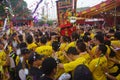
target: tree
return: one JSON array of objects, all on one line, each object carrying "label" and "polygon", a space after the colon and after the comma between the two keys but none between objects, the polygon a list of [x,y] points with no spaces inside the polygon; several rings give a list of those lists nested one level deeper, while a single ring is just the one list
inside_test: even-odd
[{"label": "tree", "polygon": [[53,20],[48,20],[47,23],[49,25],[53,25]]},{"label": "tree", "polygon": [[5,11],[3,5],[1,3],[0,8],[0,18],[4,16],[5,16]]},{"label": "tree", "polygon": [[[13,12],[15,16],[15,18],[22,18],[20,19],[27,18],[32,18],[31,13],[31,12],[27,7],[27,3],[23,0],[8,0],[9,1],[10,1]],[[2,18],[5,18],[5,12],[4,7],[7,7],[5,6],[10,7],[10,4],[8,2],[4,2],[7,1],[5,0],[4,1],[2,5],[0,5],[0,18],[2,15]]]},{"label": "tree", "polygon": [[39,25],[41,26],[45,23],[42,19],[40,20],[39,21]]}]

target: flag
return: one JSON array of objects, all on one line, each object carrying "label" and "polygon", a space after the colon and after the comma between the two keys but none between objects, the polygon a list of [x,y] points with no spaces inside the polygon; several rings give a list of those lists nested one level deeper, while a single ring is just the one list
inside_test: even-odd
[{"label": "flag", "polygon": [[34,14],[39,6],[40,4],[43,0],[40,0],[36,6],[32,14]]}]

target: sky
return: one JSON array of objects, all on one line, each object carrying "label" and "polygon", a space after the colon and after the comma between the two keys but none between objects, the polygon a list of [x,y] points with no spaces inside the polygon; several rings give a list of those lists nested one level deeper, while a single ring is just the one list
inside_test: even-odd
[{"label": "sky", "polygon": [[[56,2],[55,1],[57,0],[43,0],[43,1],[39,6],[35,14],[33,15],[37,15],[40,19],[41,17],[41,15],[43,11],[42,10],[43,6],[45,10],[45,12],[46,16],[48,12],[48,18],[51,19],[57,19],[57,15],[56,6]],[[77,8],[86,7],[91,7],[102,2],[103,1],[107,1],[105,0],[77,0]],[[34,11],[35,8],[37,4],[38,1],[39,3],[39,0],[23,0],[27,2],[28,6],[28,8],[33,11]],[[47,7],[43,4],[48,3],[48,10]]]}]

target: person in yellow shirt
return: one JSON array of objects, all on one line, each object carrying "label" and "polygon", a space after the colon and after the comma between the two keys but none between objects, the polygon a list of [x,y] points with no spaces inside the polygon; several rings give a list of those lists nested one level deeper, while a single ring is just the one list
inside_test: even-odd
[{"label": "person in yellow shirt", "polygon": [[[65,57],[64,56],[63,51],[60,51],[60,42],[56,41],[53,41],[52,44],[53,53],[52,56],[56,61],[58,63],[65,63],[67,61]],[[64,74],[64,70],[60,69],[58,69],[57,74],[55,76],[57,79],[63,72]]]},{"label": "person in yellow shirt", "polygon": [[81,28],[80,31],[80,37],[83,37],[84,35],[84,28]]},{"label": "person in yellow shirt", "polygon": [[63,54],[59,52],[60,44],[61,43],[57,41],[53,41],[52,44],[53,53],[52,55],[55,59],[59,59],[57,58]]},{"label": "person in yellow shirt", "polygon": [[[115,58],[115,59],[110,60],[113,61],[116,65],[118,67],[116,71],[118,71],[113,75],[115,75],[118,80],[119,80],[120,78],[118,79],[118,78],[120,74],[119,71],[120,73],[120,53],[119,55],[120,51],[120,48],[119,50],[120,46],[120,32],[115,32],[114,37],[116,39],[111,41],[111,45],[114,49],[116,53]],[[115,71],[115,70],[114,69],[114,71]]]},{"label": "person in yellow shirt", "polygon": [[[120,51],[120,48],[119,50],[120,46],[120,32],[116,32],[114,35],[115,40],[111,41],[111,45],[112,45],[115,50],[116,48],[116,57],[120,62],[120,53],[119,55]],[[117,49],[118,49],[118,50],[117,51]]]},{"label": "person in yellow shirt", "polygon": [[[97,45],[93,47],[90,52],[89,52],[92,57],[92,58],[96,58],[96,52],[95,52],[99,44],[104,44],[104,35],[101,33],[97,33],[99,34],[96,34],[94,38],[94,43]],[[106,53],[107,57],[110,53],[110,49],[106,44],[107,50],[107,55]]]},{"label": "person in yellow shirt", "polygon": [[27,47],[29,50],[36,50],[34,49],[38,46],[33,42],[33,38],[32,35],[28,34],[30,35],[27,35],[26,40],[28,44]]},{"label": "person in yellow shirt", "polygon": [[88,31],[90,34],[90,38],[93,39],[95,35],[92,30],[93,29],[89,29]]},{"label": "person in yellow shirt", "polygon": [[60,47],[60,51],[64,51],[66,46],[68,45],[68,37],[66,36],[61,36],[60,40],[61,44]]},{"label": "person in yellow shirt", "polygon": [[69,63],[61,64],[63,63],[58,64],[58,68],[64,69],[65,72],[70,72],[74,70],[77,66],[81,64],[85,64],[86,61],[85,58],[81,57],[79,57],[79,53],[78,53],[76,48],[74,47],[70,47],[67,52],[67,56],[68,56],[70,62]]},{"label": "person in yellow shirt", "polygon": [[35,51],[36,52],[39,54],[42,54],[46,56],[52,56],[52,52],[53,52],[52,46],[50,46],[46,45],[47,39],[45,36],[42,36],[40,40],[41,44],[41,46],[36,48]]},{"label": "person in yellow shirt", "polygon": [[51,32],[48,30],[46,33],[47,41],[46,45],[47,45],[51,46],[52,44]]},{"label": "person in yellow shirt", "polygon": [[76,45],[76,40],[78,40],[80,36],[79,35],[77,32],[73,32],[71,36],[71,40],[73,40],[65,47],[65,51],[66,51],[70,48],[68,47],[75,47]]},{"label": "person in yellow shirt", "polygon": [[87,45],[90,40],[91,42],[91,39],[89,33],[86,32],[84,36],[83,37],[84,42],[85,42]]},{"label": "person in yellow shirt", "polygon": [[95,78],[92,80],[107,80],[107,78],[104,72],[104,69],[108,68],[107,67],[107,59],[105,55],[107,50],[107,48],[104,44],[100,44],[97,48],[96,53],[96,58],[92,60],[89,64],[89,68],[93,74],[93,78]]},{"label": "person in yellow shirt", "polygon": [[[7,65],[7,60],[6,62],[7,58],[7,55],[4,50],[4,43],[3,45],[2,41],[0,41],[0,73],[1,77],[0,78],[1,80],[4,79],[5,79],[5,71],[4,66]],[[9,61],[8,60],[8,62],[9,62]]]},{"label": "person in yellow shirt", "polygon": [[120,71],[119,64],[119,60],[117,60],[115,56],[116,56],[116,53],[111,45],[111,42],[109,40],[105,40],[105,44],[108,45],[111,51],[110,50],[110,54],[107,59],[108,59],[108,66],[109,74],[110,74],[116,77],[119,73]]},{"label": "person in yellow shirt", "polygon": [[86,44],[84,42],[80,42],[75,45],[78,47],[76,47],[79,53],[80,58],[81,57],[84,57],[85,58],[87,62],[86,62],[88,65],[91,60],[91,57],[90,56],[87,52],[86,48]]}]

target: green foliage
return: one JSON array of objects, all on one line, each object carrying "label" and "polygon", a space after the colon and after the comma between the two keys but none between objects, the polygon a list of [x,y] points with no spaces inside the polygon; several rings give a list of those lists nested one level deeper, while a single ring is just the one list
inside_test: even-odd
[{"label": "green foliage", "polygon": [[[29,18],[31,17],[31,12],[27,7],[27,3],[23,0],[7,0],[10,1],[12,9],[16,19]],[[5,16],[5,12],[4,8],[5,6],[9,6],[8,3],[4,2],[4,4],[0,5],[0,17],[3,16],[1,17]]]},{"label": "green foliage", "polygon": [[39,20],[39,25],[42,26],[45,22],[43,20]]},{"label": "green foliage", "polygon": [[3,16],[5,16],[5,11],[3,5],[0,5],[0,17]]},{"label": "green foliage", "polygon": [[47,23],[49,25],[53,25],[53,20],[48,20]]},{"label": "green foliage", "polygon": [[46,23],[42,18],[40,21],[39,19],[38,25],[41,26],[47,23],[49,25],[53,25],[53,20],[48,20]]}]

